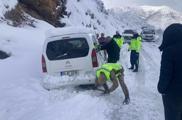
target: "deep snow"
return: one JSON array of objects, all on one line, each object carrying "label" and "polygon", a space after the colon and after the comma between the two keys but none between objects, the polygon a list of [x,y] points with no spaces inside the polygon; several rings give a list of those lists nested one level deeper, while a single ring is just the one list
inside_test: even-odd
[{"label": "deep snow", "polygon": [[[0,23],[0,49],[9,53],[13,56],[0,61],[0,120],[67,120],[143,120],[163,120],[163,109],[161,97],[158,93],[156,88],[158,80],[160,63],[160,56],[161,56],[156,43],[143,43],[140,58],[140,68],[138,73],[134,73],[126,68],[130,67],[129,60],[129,53],[127,50],[127,44],[122,48],[121,55],[121,62],[125,69],[125,80],[128,86],[130,92],[131,102],[129,105],[121,105],[124,97],[120,87],[114,92],[109,95],[101,95],[99,91],[90,90],[86,90],[71,86],[49,91],[45,90],[41,85],[42,76],[41,67],[41,59],[43,43],[45,39],[45,31],[54,27],[44,22],[36,20],[36,28],[31,28],[26,26],[23,28],[16,28],[8,26],[4,23]],[[121,31],[127,27],[125,22],[121,23],[117,18],[117,20],[112,16],[106,14],[99,11],[97,4],[93,1],[82,1],[78,3],[72,0],[68,1],[68,10],[72,11],[72,15],[68,18],[64,19],[65,22],[70,25],[83,25],[91,24],[93,26],[97,27],[96,32],[104,32],[109,35],[113,35],[115,31],[119,29]],[[88,15],[85,19],[83,16],[87,10],[87,5],[89,5],[91,13],[95,13],[95,19],[92,20]],[[5,7],[4,7],[0,7],[0,15],[3,16],[2,11],[6,11]],[[10,6],[13,8],[15,4],[14,4],[13,0],[7,0],[8,1],[12,2]],[[0,5],[2,6],[2,1],[5,2],[6,0],[1,0]],[[99,25],[97,20],[101,21],[101,25]],[[135,29],[140,26],[135,25]]]},{"label": "deep snow", "polygon": [[1,76],[0,83],[0,119],[13,120],[25,120],[23,119],[32,120],[81,120],[79,119],[93,120],[97,119],[102,120],[111,120],[109,119],[120,120],[124,119],[127,120],[162,120],[163,113],[160,95],[157,93],[156,86],[158,80],[159,62],[160,54],[155,44],[143,43],[143,49],[141,55],[141,65],[140,72],[135,74],[128,70],[129,64],[129,55],[126,44],[121,53],[121,62],[125,68],[125,79],[130,91],[131,101],[130,105],[121,105],[124,98],[123,94],[119,88],[112,94],[105,96],[100,95],[99,91],[77,89],[73,87],[63,88],[56,90],[48,91],[42,88],[41,83],[41,62],[40,62],[42,47],[45,36],[44,33],[45,29],[52,27],[42,22],[43,26],[39,24],[40,28],[14,28],[4,24],[0,24],[2,31],[0,32],[0,36],[4,49],[7,49],[12,55],[10,58],[0,61],[0,70]]}]

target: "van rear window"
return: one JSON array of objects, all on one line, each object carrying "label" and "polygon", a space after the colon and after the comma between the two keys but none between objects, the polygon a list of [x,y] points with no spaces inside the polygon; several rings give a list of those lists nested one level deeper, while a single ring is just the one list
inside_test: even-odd
[{"label": "van rear window", "polygon": [[69,39],[64,39],[53,41],[48,43],[46,51],[47,56],[49,60],[61,60],[74,58],[85,57],[88,55],[89,51],[89,46],[85,38],[73,38]]}]

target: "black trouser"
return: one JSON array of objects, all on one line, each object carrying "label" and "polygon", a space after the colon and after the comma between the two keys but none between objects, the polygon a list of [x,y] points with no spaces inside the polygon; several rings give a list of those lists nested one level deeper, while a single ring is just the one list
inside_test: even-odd
[{"label": "black trouser", "polygon": [[117,63],[118,60],[114,59],[111,58],[111,60],[109,57],[107,62],[110,63]]},{"label": "black trouser", "polygon": [[115,57],[109,56],[108,55],[108,59],[107,62],[110,63],[117,63],[119,60],[120,59]]},{"label": "black trouser", "polygon": [[165,120],[182,120],[182,96],[166,95],[164,95],[162,96],[163,100],[164,108],[165,116]]},{"label": "black trouser", "polygon": [[139,53],[138,53],[134,50],[132,50],[130,55],[130,59],[131,67],[134,68],[134,66],[136,70],[138,70],[139,64]]}]

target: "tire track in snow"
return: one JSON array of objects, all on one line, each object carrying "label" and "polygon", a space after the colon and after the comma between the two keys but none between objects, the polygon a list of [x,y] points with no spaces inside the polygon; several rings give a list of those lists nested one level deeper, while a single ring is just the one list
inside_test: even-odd
[{"label": "tire track in snow", "polygon": [[149,50],[156,52],[157,47],[149,47],[152,45],[148,44],[144,44],[145,46],[140,55],[140,68],[138,73],[134,73],[126,69],[128,67],[129,63],[129,54],[126,50],[122,52],[121,61],[123,64],[125,68],[125,76],[125,80],[128,86],[130,92],[131,102],[129,105],[122,105],[121,93],[121,89],[119,89],[114,93],[114,99],[108,99],[112,104],[111,109],[113,110],[112,115],[111,117],[110,115],[110,119],[119,120],[163,120],[163,116],[162,103],[160,96],[157,91],[156,89],[158,78],[159,64],[156,64],[155,60],[153,59],[158,59],[153,56]]},{"label": "tire track in snow", "polygon": [[66,88],[66,90],[61,90],[50,93],[50,101],[53,102],[65,101],[70,100],[80,94],[85,94],[83,95],[91,96],[94,100],[98,98],[108,104],[107,105],[109,110],[104,113],[106,117],[107,118],[113,120],[163,120],[162,105],[160,97],[156,90],[156,85],[158,77],[157,74],[158,68],[154,66],[158,66],[154,60],[155,59],[148,50],[152,49],[158,49],[156,48],[150,48],[150,45],[146,44],[146,45],[142,51],[140,56],[141,58],[140,65],[140,69],[138,73],[134,73],[127,69],[129,66],[129,51],[128,53],[126,47],[122,50],[121,55],[121,64],[122,62],[124,69],[125,67],[125,82],[126,82],[130,92],[131,102],[129,105],[123,105],[122,103],[124,99],[124,96],[120,87],[114,92],[109,95],[102,96],[101,97],[100,92],[92,90],[81,91],[77,92],[77,90],[73,89]]}]

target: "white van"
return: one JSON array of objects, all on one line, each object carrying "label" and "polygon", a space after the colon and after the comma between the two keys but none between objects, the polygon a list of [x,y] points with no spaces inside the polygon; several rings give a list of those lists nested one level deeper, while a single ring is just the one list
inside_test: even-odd
[{"label": "white van", "polygon": [[90,30],[85,28],[79,27],[66,27],[64,28],[58,28],[51,30],[47,31],[47,36],[44,44],[42,58],[42,69],[45,76],[43,83],[44,87],[48,89],[55,88],[66,85],[77,85],[94,84],[96,76],[94,71],[104,63],[104,61],[102,58],[102,54],[101,53],[97,53],[94,45],[95,45],[99,44],[94,33]]}]

